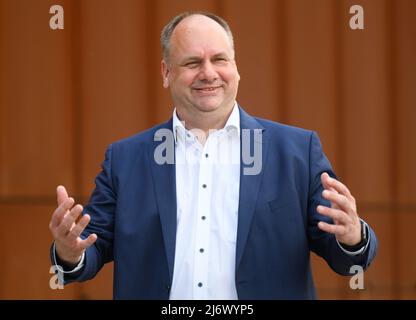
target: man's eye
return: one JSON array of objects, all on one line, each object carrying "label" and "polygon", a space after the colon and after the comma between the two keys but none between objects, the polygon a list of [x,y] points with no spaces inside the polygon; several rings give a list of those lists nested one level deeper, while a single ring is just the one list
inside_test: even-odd
[{"label": "man's eye", "polygon": [[189,68],[194,68],[198,66],[198,62],[189,62],[184,65]]},{"label": "man's eye", "polygon": [[225,58],[217,58],[213,61],[218,62],[225,62],[228,60]]}]

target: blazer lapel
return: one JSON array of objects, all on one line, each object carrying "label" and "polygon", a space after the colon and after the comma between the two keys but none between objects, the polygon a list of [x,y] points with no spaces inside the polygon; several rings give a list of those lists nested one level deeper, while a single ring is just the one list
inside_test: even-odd
[{"label": "blazer lapel", "polygon": [[[149,158],[155,189],[156,198],[160,216],[163,238],[166,251],[169,270],[170,280],[172,283],[176,240],[177,216],[176,191],[176,184],[175,163],[170,163],[158,164],[155,160],[155,151],[157,147],[163,143],[168,144],[172,143],[170,150],[174,152],[174,144],[172,128],[172,119],[161,126],[163,139],[160,135],[160,130],[156,131],[154,140],[152,141],[151,146],[148,150],[149,154]],[[169,134],[170,131],[171,137],[166,138]]]},{"label": "blazer lapel", "polygon": [[[241,129],[240,140],[241,151],[240,158],[240,189],[239,198],[238,221],[238,225],[236,251],[236,270],[238,269],[246,244],[255,208],[263,174],[263,170],[261,170],[257,175],[249,175],[243,170],[251,167],[252,163],[248,165],[244,163],[243,151],[243,145],[242,140],[244,136],[243,131],[245,129],[249,129],[250,135],[250,155],[253,155],[253,148],[261,148],[262,157],[261,160],[263,168],[265,163],[268,147],[267,137],[264,133],[264,127],[240,108],[240,125]],[[261,130],[261,138],[253,134],[255,129]]]}]

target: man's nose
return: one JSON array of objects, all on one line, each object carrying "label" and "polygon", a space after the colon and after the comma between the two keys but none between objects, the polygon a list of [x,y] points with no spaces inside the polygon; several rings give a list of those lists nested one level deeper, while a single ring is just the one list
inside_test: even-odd
[{"label": "man's nose", "polygon": [[215,69],[215,66],[210,62],[204,62],[202,66],[201,71],[199,75],[199,80],[204,81],[212,82],[218,78],[218,74]]}]

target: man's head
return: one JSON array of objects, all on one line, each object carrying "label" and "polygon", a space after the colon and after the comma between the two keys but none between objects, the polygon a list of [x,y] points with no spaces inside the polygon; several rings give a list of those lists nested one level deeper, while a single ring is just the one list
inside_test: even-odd
[{"label": "man's head", "polygon": [[184,13],[171,20],[162,31],[161,39],[163,52],[163,58],[161,66],[164,87],[170,89],[175,106],[179,112],[195,115],[205,112],[214,112],[228,114],[231,110],[236,98],[238,88],[239,76],[234,58],[234,50],[232,33],[227,23],[222,19],[212,14],[204,13]]},{"label": "man's head", "polygon": [[173,18],[163,29],[161,33],[161,40],[160,38],[161,43],[163,58],[166,62],[168,61],[170,44],[170,40],[173,32],[177,25],[183,20],[188,17],[196,15],[200,15],[205,16],[217,22],[226,32],[231,42],[232,47],[234,50],[234,41],[232,32],[228,24],[225,20],[218,16],[214,14],[207,12],[185,12],[178,15]]}]

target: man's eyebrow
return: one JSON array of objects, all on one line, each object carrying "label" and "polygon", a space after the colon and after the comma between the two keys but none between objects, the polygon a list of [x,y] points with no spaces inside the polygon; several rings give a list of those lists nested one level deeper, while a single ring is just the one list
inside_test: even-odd
[{"label": "man's eyebrow", "polygon": [[212,57],[215,59],[216,58],[221,58],[226,57],[224,58],[228,58],[230,57],[226,54],[228,53],[222,52],[216,54]]},{"label": "man's eyebrow", "polygon": [[181,63],[186,63],[191,61],[193,62],[197,62],[202,60],[202,58],[198,56],[190,56],[183,58],[181,61]]},{"label": "man's eyebrow", "polygon": [[[187,56],[181,60],[181,64],[183,64],[191,62],[199,62],[203,60],[204,59],[199,56]],[[213,55],[211,59],[222,58],[226,58],[228,59],[229,57],[226,52],[220,52],[214,55]]]}]

